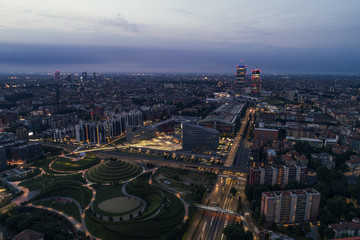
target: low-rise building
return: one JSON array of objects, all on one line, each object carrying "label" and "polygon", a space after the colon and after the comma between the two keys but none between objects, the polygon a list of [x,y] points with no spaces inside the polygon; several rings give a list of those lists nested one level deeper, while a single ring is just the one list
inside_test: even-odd
[{"label": "low-rise building", "polygon": [[347,236],[348,237],[360,236],[360,224],[359,219],[354,219],[350,222],[345,222],[335,223],[329,224],[329,228],[333,229],[335,233],[335,238],[339,238]]}]

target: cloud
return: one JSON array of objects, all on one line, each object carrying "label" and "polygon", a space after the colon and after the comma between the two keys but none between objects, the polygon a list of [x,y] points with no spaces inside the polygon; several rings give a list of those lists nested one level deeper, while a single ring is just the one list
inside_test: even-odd
[{"label": "cloud", "polygon": [[131,23],[123,16],[121,15],[123,14],[118,13],[114,18],[110,18],[104,17],[99,19],[99,23],[102,25],[107,26],[117,27],[121,28],[126,31],[137,32],[139,32],[139,28],[137,24]]},{"label": "cloud", "polygon": [[349,48],[339,49],[297,49],[273,47],[255,49],[248,45],[234,46],[227,50],[205,49],[201,48],[192,50],[181,48],[164,49],[151,47],[80,46],[46,45],[5,43],[0,43],[0,72],[19,71],[23,70],[48,72],[57,69],[64,71],[81,71],[86,69],[90,71],[127,72],[176,72],[233,73],[236,65],[243,58],[249,69],[257,67],[261,68],[264,73],[325,73],[342,72],[347,73],[358,72],[360,50],[354,50]]},{"label": "cloud", "polygon": [[176,9],[175,11],[181,14],[182,15],[187,16],[195,14],[194,13],[194,12],[182,9]]}]

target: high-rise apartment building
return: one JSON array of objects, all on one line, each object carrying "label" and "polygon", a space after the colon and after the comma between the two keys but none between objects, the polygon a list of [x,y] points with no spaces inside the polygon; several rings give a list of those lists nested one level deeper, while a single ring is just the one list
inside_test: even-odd
[{"label": "high-rise apartment building", "polygon": [[307,167],[305,166],[299,166],[293,165],[287,166],[283,165],[281,166],[271,166],[252,168],[252,166],[249,170],[249,184],[273,185],[278,184],[276,185],[284,186],[292,182],[306,183]]},{"label": "high-rise apartment building", "polygon": [[301,223],[307,221],[312,221],[316,220],[319,211],[320,197],[320,193],[314,189],[298,189],[296,190],[289,190],[279,191],[263,192],[261,200],[261,215],[264,215],[266,222],[271,222],[287,224],[297,223]]},{"label": "high-rise apartment building", "polygon": [[251,75],[252,84],[251,82],[252,93],[257,94],[259,94],[261,87],[261,81],[260,74],[261,70],[257,69],[253,69],[255,70],[252,70],[252,77]]},{"label": "high-rise apartment building", "polygon": [[76,140],[79,141],[85,141],[89,143],[96,143],[105,142],[105,124],[104,122],[98,123],[95,122],[87,123],[80,121],[75,127],[76,136]]},{"label": "high-rise apartment building", "polygon": [[133,111],[128,112],[124,112],[120,114],[113,115],[108,119],[106,121],[106,126],[107,136],[111,137],[115,137],[120,135],[124,133],[126,130],[126,126],[142,126],[143,124],[143,115],[141,111],[131,110]]}]

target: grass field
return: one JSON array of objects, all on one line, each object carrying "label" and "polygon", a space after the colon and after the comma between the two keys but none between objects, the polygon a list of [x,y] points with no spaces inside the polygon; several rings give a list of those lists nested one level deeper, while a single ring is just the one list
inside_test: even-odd
[{"label": "grass field", "polygon": [[112,198],[104,201],[99,204],[98,203],[98,208],[103,211],[106,212],[115,214],[119,214],[126,213],[130,211],[133,211],[137,209],[142,205],[140,200],[134,198],[126,197],[119,197],[115,198]]},{"label": "grass field", "polygon": [[149,184],[148,181],[151,173],[147,173],[140,176],[128,184],[127,183],[126,190],[131,194],[137,196],[143,199],[147,204],[147,206],[141,218],[145,218],[152,215],[153,214],[161,207],[162,203],[166,201],[164,193],[159,189]]},{"label": "grass field", "polygon": [[58,199],[48,199],[46,200],[41,200],[34,202],[37,205],[39,205],[55,209],[63,212],[70,216],[74,217],[74,218],[80,222],[81,222],[81,219],[79,210],[77,206],[74,202],[70,202],[62,203],[63,202],[56,200]]},{"label": "grass field", "polygon": [[98,204],[109,199],[119,197],[124,197],[125,195],[121,192],[122,185],[95,185],[94,187],[97,193],[96,196],[96,198],[93,204],[94,210],[96,212],[105,215],[112,216],[116,216],[119,214],[112,214],[108,212],[102,210],[98,208]]},{"label": "grass field", "polygon": [[[182,192],[184,198],[190,198],[191,184],[195,184],[202,185],[210,189],[213,185],[216,175],[212,173],[202,172],[196,171],[192,171],[185,169],[178,169],[163,167],[161,167],[156,173],[153,177],[154,183],[161,185],[174,190],[175,191]],[[172,183],[168,184],[164,184],[164,180],[168,180]]]},{"label": "grass field", "polygon": [[[117,239],[139,240],[142,239],[152,240],[159,239],[163,236],[167,239],[174,239],[170,236],[181,224],[184,217],[184,209],[180,200],[175,196],[163,190],[164,197],[156,200],[162,204],[166,198],[167,203],[156,216],[145,221],[145,212],[141,218],[137,218],[133,220],[121,222],[107,222],[99,220],[87,212],[86,217],[86,223],[92,234],[104,240]],[[150,201],[155,201],[156,197],[149,193],[157,191],[158,195],[160,190],[155,188],[150,185],[146,185],[149,175],[141,175],[139,181],[135,178],[136,183],[129,188],[135,187],[133,188],[137,190],[141,190],[138,195],[142,195]],[[159,208],[155,207],[153,208],[157,209]],[[149,188],[149,190],[145,189]]]},{"label": "grass field", "polygon": [[66,158],[60,157],[56,159],[52,165],[53,170],[68,171],[74,171],[83,170],[91,167],[99,163],[100,159],[94,156],[87,156],[83,158],[82,159],[73,161],[73,159],[71,158]]},{"label": "grass field", "polygon": [[74,185],[72,186],[59,186],[41,195],[41,198],[56,197],[67,197],[72,198],[78,202],[81,206],[83,209],[88,205],[90,201],[92,196],[92,192],[88,189],[84,187]]},{"label": "grass field", "polygon": [[48,187],[55,184],[60,184],[65,181],[75,181],[83,183],[86,181],[82,178],[81,174],[71,174],[73,175],[61,176],[57,176],[43,175],[38,178],[28,180],[21,183],[20,186],[27,188],[31,191],[36,190],[40,190],[43,192]]}]

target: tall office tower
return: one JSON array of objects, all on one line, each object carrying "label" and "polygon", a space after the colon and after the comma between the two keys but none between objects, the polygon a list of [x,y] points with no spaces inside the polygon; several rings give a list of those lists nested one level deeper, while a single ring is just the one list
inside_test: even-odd
[{"label": "tall office tower", "polygon": [[82,72],[82,79],[83,81],[87,81],[88,80],[87,76],[87,72],[85,71],[86,72]]},{"label": "tall office tower", "polygon": [[[245,76],[246,78],[246,65],[241,64],[236,66],[236,75],[235,86],[235,90],[238,92],[243,92],[245,91],[246,81]],[[242,60],[241,63],[243,62]]]},{"label": "tall office tower", "polygon": [[261,87],[261,81],[260,74],[261,70],[257,69],[253,69],[255,70],[252,70],[252,76],[251,78],[252,82],[251,87],[252,85],[252,93],[257,94],[259,94]]},{"label": "tall office tower", "polygon": [[96,78],[96,72],[93,72],[93,79],[95,82]]},{"label": "tall office tower", "polygon": [[60,80],[60,71],[58,70],[56,70],[54,76],[56,81]]},{"label": "tall office tower", "polygon": [[294,190],[275,191],[267,192],[263,192],[261,199],[261,215],[264,215],[266,222],[271,222],[287,224],[297,223],[301,223],[307,221],[313,221],[317,218],[319,210],[320,198],[321,196],[319,192],[314,189],[298,189]]}]

